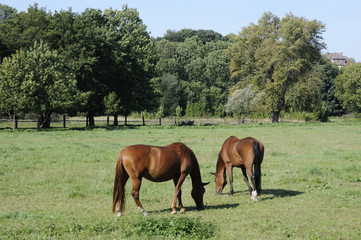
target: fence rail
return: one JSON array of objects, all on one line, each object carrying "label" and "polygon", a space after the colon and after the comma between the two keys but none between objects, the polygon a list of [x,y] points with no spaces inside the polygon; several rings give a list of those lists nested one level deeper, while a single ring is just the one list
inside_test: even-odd
[{"label": "fence rail", "polygon": [[[155,119],[137,118],[132,118],[118,117],[118,126],[156,126],[165,125],[169,126],[174,125],[223,125],[250,124],[271,122],[271,119],[246,119],[242,122],[235,118],[193,118],[185,117],[177,118],[171,117]],[[65,128],[80,127],[84,127],[88,126],[88,121],[86,117],[69,117],[63,116],[63,119],[55,119],[51,121],[51,127],[61,127]],[[16,119],[15,124],[15,128],[37,128],[37,119]],[[94,121],[96,126],[114,126],[114,117],[95,117]],[[12,128],[12,120],[6,119],[0,119],[0,128]]]}]

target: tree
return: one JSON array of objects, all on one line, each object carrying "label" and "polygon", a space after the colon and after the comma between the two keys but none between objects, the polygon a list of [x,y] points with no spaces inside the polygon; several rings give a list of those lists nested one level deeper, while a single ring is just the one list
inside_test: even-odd
[{"label": "tree", "polygon": [[251,83],[255,86],[256,90],[265,92],[265,102],[267,109],[272,113],[272,122],[278,122],[280,111],[288,107],[296,107],[292,101],[288,101],[287,95],[302,84],[298,83],[302,80],[304,84],[313,84],[308,80],[307,75],[320,58],[320,50],[324,48],[321,35],[324,30],[324,25],[316,20],[309,21],[303,18],[296,17],[292,14],[288,14],[281,20],[276,16],[271,13],[265,13],[258,22],[258,25],[252,24],[242,30],[232,46],[228,50],[231,57],[231,78],[237,79],[238,82],[236,88],[242,88]]},{"label": "tree", "polygon": [[228,98],[228,104],[227,102],[226,109],[227,113],[231,113],[237,116],[240,121],[241,117],[249,113],[250,113],[251,107],[251,102],[255,97],[256,95],[251,84],[249,84],[246,88],[237,90]]},{"label": "tree", "polygon": [[108,54],[112,57],[108,59],[106,68],[109,76],[107,88],[107,91],[114,91],[120,99],[122,107],[122,114],[127,115],[132,111],[155,110],[158,106],[155,101],[156,95],[152,80],[155,76],[155,67],[156,57],[154,49],[154,44],[146,30],[146,26],[140,18],[136,9],[129,8],[125,5],[121,11],[110,9],[104,10],[104,17],[106,20],[105,37],[106,35],[106,44],[111,50]]},{"label": "tree", "polygon": [[361,111],[361,63],[354,63],[346,66],[342,68],[341,73],[336,79],[336,96],[342,103],[343,107],[349,111],[360,113]]},{"label": "tree", "polygon": [[9,119],[13,121],[13,130],[15,127],[16,114],[25,109],[25,105],[24,103],[28,101],[25,92],[26,90],[23,86],[23,82],[26,76],[26,72],[24,71],[25,67],[26,52],[20,49],[17,53],[10,57],[6,57],[4,58],[0,67],[0,112],[4,113],[8,113]]},{"label": "tree", "polygon": [[50,127],[50,118],[52,113],[63,113],[71,109],[76,104],[80,104],[84,96],[80,95],[77,90],[75,76],[66,65],[65,59],[54,50],[51,50],[47,45],[42,42],[35,42],[33,47],[28,50],[23,60],[25,63],[23,69],[18,69],[20,75],[25,76],[21,86],[25,90],[26,101],[23,103],[27,111],[35,113],[38,118],[38,129]]}]

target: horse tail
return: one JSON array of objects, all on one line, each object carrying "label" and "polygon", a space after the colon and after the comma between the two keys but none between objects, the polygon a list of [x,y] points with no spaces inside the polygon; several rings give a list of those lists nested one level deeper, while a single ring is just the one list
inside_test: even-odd
[{"label": "horse tail", "polygon": [[115,177],[114,181],[113,200],[113,212],[116,212],[117,210],[116,208],[119,203],[119,208],[122,213],[124,211],[125,203],[125,190],[124,188],[127,180],[129,176],[125,170],[123,164],[123,155],[122,151],[121,151],[118,156],[117,161]]},{"label": "horse tail", "polygon": [[256,189],[258,194],[262,193],[261,192],[261,165],[263,160],[264,152],[264,147],[261,142],[260,144],[258,141],[254,141],[253,144],[254,156],[254,160],[253,162],[254,166],[254,170]]}]

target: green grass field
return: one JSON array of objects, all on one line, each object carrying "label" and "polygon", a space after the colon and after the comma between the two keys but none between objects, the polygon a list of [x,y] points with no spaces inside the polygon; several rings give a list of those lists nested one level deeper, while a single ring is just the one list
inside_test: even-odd
[{"label": "green grass field", "polygon": [[[361,239],[361,123],[356,121],[342,121],[323,124],[317,123],[291,123],[233,126],[181,127],[98,128],[85,130],[59,129],[38,132],[34,130],[0,130],[0,239],[9,239],[197,239],[287,239]],[[139,143],[154,145],[166,145],[179,140],[193,149],[199,161],[203,180],[212,182],[206,188],[204,199],[206,209],[198,212],[190,195],[191,183],[189,175],[183,185],[183,202],[187,209],[186,213],[173,216],[170,209],[174,190],[173,182],[155,183],[143,180],[139,198],[149,215],[144,217],[138,210],[130,194],[131,180],[127,182],[125,216],[118,218],[112,211],[112,194],[116,157],[120,149],[128,145]],[[213,175],[219,150],[225,139],[232,135],[242,138],[252,136],[260,140],[265,146],[265,155],[262,167],[262,183],[263,193],[257,202],[251,201],[246,185],[241,178],[241,169],[234,168],[234,196],[216,195]],[[223,193],[229,193],[228,184]]]}]

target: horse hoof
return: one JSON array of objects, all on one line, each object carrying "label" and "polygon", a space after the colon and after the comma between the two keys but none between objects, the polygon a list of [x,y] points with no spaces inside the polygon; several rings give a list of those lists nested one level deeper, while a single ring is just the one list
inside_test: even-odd
[{"label": "horse hoof", "polygon": [[122,216],[123,215],[119,212],[115,215],[118,217]]},{"label": "horse hoof", "polygon": [[256,202],[257,200],[258,202],[257,197],[257,191],[252,191],[251,198],[252,200]]},{"label": "horse hoof", "polygon": [[143,214],[145,216],[149,215],[148,214],[148,213],[144,211]]},{"label": "horse hoof", "polygon": [[186,209],[185,208],[181,208],[180,211],[181,213],[185,213],[186,211]]},{"label": "horse hoof", "polygon": [[177,213],[174,209],[171,213],[173,215],[175,215]]}]

